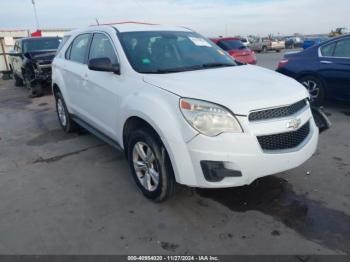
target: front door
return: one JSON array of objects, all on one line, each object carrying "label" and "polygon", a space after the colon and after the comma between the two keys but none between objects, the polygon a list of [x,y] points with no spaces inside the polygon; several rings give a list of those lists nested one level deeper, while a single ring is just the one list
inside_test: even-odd
[{"label": "front door", "polygon": [[[105,72],[88,70],[86,76],[86,97],[84,100],[82,105],[83,109],[90,112],[90,116],[95,126],[101,131],[110,137],[114,139],[119,111],[120,99],[120,94],[122,91],[122,76],[111,72]],[[112,64],[117,64],[118,60],[117,53],[113,43],[108,35],[104,33],[95,33],[92,40],[89,55],[89,59],[104,58],[109,58]]]}]

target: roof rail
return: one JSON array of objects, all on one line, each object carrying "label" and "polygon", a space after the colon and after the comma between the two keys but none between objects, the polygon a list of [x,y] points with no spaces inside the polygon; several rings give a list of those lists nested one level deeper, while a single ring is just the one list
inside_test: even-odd
[{"label": "roof rail", "polygon": [[121,21],[123,22],[119,22],[103,23],[102,24],[100,23],[99,25],[110,25],[125,24],[135,24],[150,25],[160,25],[158,24],[150,23],[146,22],[132,21]]}]

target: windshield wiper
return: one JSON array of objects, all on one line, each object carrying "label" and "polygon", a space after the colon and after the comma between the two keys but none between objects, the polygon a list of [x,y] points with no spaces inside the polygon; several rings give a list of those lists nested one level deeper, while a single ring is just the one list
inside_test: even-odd
[{"label": "windshield wiper", "polygon": [[196,65],[191,66],[174,68],[160,69],[159,69],[152,71],[142,72],[140,73],[153,74],[161,74],[172,73],[181,72],[198,70],[211,68],[220,67],[224,67],[235,66],[234,64],[220,63],[208,63],[204,64]]},{"label": "windshield wiper", "polygon": [[154,71],[148,72],[151,73],[156,73],[160,74],[165,73],[171,73],[180,72],[196,70],[202,69],[204,67],[201,65],[196,65],[194,66],[182,67],[176,68],[160,69],[158,69]]},{"label": "windshield wiper", "polygon": [[202,64],[202,67],[204,68],[208,68],[223,67],[228,67],[235,66],[234,64],[222,63],[205,63],[207,64]]}]

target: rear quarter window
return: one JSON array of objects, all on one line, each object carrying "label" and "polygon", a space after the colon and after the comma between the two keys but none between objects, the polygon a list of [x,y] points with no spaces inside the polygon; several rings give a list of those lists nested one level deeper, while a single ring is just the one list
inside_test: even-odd
[{"label": "rear quarter window", "polygon": [[321,52],[322,56],[326,56],[329,57],[333,56],[336,44],[335,42],[330,44],[329,44],[325,46],[321,47]]},{"label": "rear quarter window", "polygon": [[57,55],[59,52],[63,47],[68,40],[69,40],[70,36],[71,35],[67,35],[65,36],[61,39],[60,44],[56,52]]}]

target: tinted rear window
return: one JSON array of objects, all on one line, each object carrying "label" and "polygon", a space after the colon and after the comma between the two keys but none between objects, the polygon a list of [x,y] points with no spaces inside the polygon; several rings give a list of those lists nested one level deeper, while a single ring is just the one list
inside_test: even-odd
[{"label": "tinted rear window", "polygon": [[233,40],[221,40],[217,43],[218,45],[219,46],[226,51],[233,50],[242,49],[246,48],[243,43],[239,40],[235,40],[231,39]]}]

